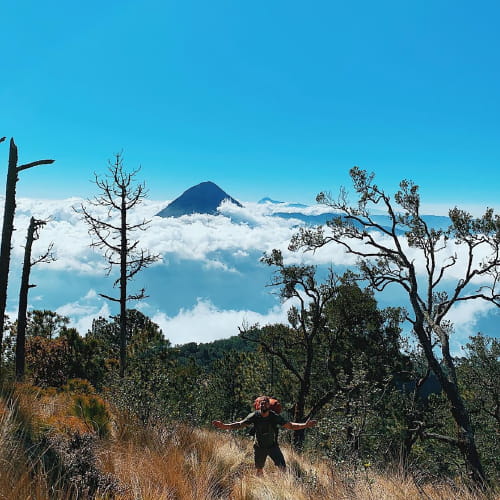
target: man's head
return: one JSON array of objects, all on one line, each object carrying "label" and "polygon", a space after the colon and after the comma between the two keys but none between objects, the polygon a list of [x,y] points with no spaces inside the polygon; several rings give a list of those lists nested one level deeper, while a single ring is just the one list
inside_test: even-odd
[{"label": "man's head", "polygon": [[262,413],[268,413],[270,408],[270,401],[268,397],[266,396],[262,396],[258,398],[258,404],[259,408],[258,408],[261,412]]},{"label": "man's head", "polygon": [[[253,406],[255,410],[261,410],[259,411],[270,410],[275,413],[280,414],[282,409],[280,402],[275,398],[263,395],[261,395],[254,400]],[[267,400],[267,408],[261,408],[261,400]]]}]

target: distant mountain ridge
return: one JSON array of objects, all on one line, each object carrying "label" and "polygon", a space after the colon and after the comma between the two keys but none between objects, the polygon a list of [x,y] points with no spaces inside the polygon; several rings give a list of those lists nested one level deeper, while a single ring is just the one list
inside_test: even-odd
[{"label": "distant mountain ridge", "polygon": [[[272,214],[274,217],[278,217],[289,220],[290,219],[296,219],[308,225],[316,226],[317,225],[324,225],[329,221],[336,217],[341,217],[342,219],[346,219],[345,215],[338,213],[326,213],[315,215],[310,215],[299,212],[276,212]],[[444,216],[422,215],[422,218],[427,224],[430,229],[446,229],[451,223],[449,217]],[[373,221],[379,224],[386,229],[391,230],[391,220],[389,216],[383,215],[372,215],[371,217]],[[361,228],[361,224],[355,223],[356,227]]]},{"label": "distant mountain ridge", "polygon": [[161,217],[180,217],[184,215],[190,215],[196,213],[202,214],[217,215],[218,213],[217,209],[225,199],[242,208],[242,204],[232,197],[211,181],[206,181],[192,187],[187,190],[163,209],[157,215]]},{"label": "distant mountain ridge", "polygon": [[294,203],[279,201],[272,199],[269,197],[264,197],[257,202],[260,204],[267,204],[267,203],[275,205],[285,205],[289,207],[300,208],[307,208],[307,205],[306,205],[299,203]]}]

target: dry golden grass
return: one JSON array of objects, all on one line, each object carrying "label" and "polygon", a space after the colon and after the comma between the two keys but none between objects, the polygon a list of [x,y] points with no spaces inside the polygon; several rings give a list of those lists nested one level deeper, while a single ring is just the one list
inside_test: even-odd
[{"label": "dry golden grass", "polygon": [[381,474],[370,469],[359,471],[341,471],[324,461],[313,461],[296,453],[287,446],[283,446],[288,464],[288,472],[282,473],[271,462],[266,464],[264,477],[258,477],[254,474],[252,445],[248,440],[236,438],[230,434],[204,429],[194,429],[179,425],[168,429],[131,433],[135,437],[125,442],[113,442],[102,451],[101,460],[106,470],[115,473],[126,489],[120,500],[142,499],[147,500],[171,499],[180,500],[317,500],[470,500],[493,499],[494,495],[481,495],[455,485],[428,485],[418,486],[412,478],[396,474]]},{"label": "dry golden grass", "polygon": [[78,431],[82,428],[82,423],[70,418],[68,422],[64,420],[71,416],[68,409],[69,405],[69,396],[66,394],[59,394],[54,391],[43,391],[39,388],[35,388],[26,384],[16,384],[13,396],[17,403],[17,413],[25,428],[33,436],[40,435],[49,428],[53,428],[57,431],[62,431],[65,427],[70,432],[72,424],[76,425]]},{"label": "dry golden grass", "polygon": [[0,400],[0,500],[71,500],[69,494],[55,491],[51,488],[41,460],[31,459],[26,453],[17,437],[22,430],[16,421],[13,400]]},{"label": "dry golden grass", "polygon": [[[470,492],[464,486],[449,484],[418,484],[411,476],[393,473],[380,473],[370,468],[359,471],[337,468],[328,462],[297,454],[287,446],[282,446],[289,466],[286,473],[279,471],[271,462],[267,463],[263,477],[257,477],[254,472],[252,443],[231,433],[176,424],[169,427],[144,428],[124,415],[115,415],[114,430],[110,437],[100,440],[97,456],[98,466],[103,472],[112,473],[118,480],[121,490],[114,498],[118,500],[336,500],[489,500],[497,498],[492,492],[488,496]],[[0,406],[0,499],[19,500],[53,500],[76,498],[67,494],[51,491],[41,463],[30,463],[21,447],[13,437],[17,425],[9,406],[3,403]],[[24,388],[17,395],[23,414],[22,422],[33,427],[38,432],[68,432],[67,425],[74,431],[80,430],[80,424],[69,417],[67,396],[57,394],[40,394]]]},{"label": "dry golden grass", "polygon": [[476,500],[490,498],[477,492],[472,492],[465,487],[446,485],[425,484],[420,486],[415,483],[412,478],[405,478],[396,474],[391,476],[386,476],[378,474],[374,474],[366,480],[357,482],[353,488],[354,494],[354,498],[366,500],[420,500],[424,499],[431,500]]},{"label": "dry golden grass", "polygon": [[246,450],[240,442],[226,438],[222,439],[216,433],[177,425],[171,429],[159,429],[151,430],[146,434],[139,432],[129,441],[112,441],[101,452],[100,459],[105,471],[113,473],[126,488],[126,493],[122,498],[160,499],[194,499],[207,500],[228,498],[235,476],[243,472]]}]

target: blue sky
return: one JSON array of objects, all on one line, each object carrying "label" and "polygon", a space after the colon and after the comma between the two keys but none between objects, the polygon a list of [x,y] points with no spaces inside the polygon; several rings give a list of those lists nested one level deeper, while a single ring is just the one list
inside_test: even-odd
[{"label": "blue sky", "polygon": [[[92,171],[103,172],[112,153],[123,149],[128,167],[140,165],[152,199],[171,199],[192,185],[210,179],[239,200],[257,200],[264,196],[312,204],[317,192],[348,184],[348,171],[354,164],[376,172],[379,184],[392,191],[401,178],[411,178],[421,186],[423,198],[428,204],[498,206],[500,151],[499,3],[493,1],[347,2],[319,1],[307,3],[294,1],[250,2],[212,0],[75,2],[19,0],[2,5],[0,21],[0,111],[0,136],[15,137],[22,162],[49,157],[57,163],[24,172],[18,188],[19,196],[59,198],[93,195]],[[7,145],[0,144],[0,162],[6,165]]]}]

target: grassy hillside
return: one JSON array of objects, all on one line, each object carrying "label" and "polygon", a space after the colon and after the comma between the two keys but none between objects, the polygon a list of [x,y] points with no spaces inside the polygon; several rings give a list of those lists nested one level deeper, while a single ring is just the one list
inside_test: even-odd
[{"label": "grassy hillside", "polygon": [[374,499],[378,500],[445,499],[480,499],[494,498],[493,492],[489,496],[469,491],[461,484],[424,483],[416,476],[401,476],[397,470],[377,471],[368,464],[360,470],[305,455],[299,456],[284,444],[283,449],[288,462],[288,471],[284,475],[268,462],[263,479],[256,477],[253,471],[252,440],[222,431],[177,424],[149,427],[141,426],[126,414],[114,412],[105,401],[81,387],[67,387],[65,391],[43,390],[24,385],[3,391],[0,404],[0,499],[17,500],[51,500],[85,498],[128,500],[138,499],[145,500],[165,499],[180,500],[243,500]]}]

